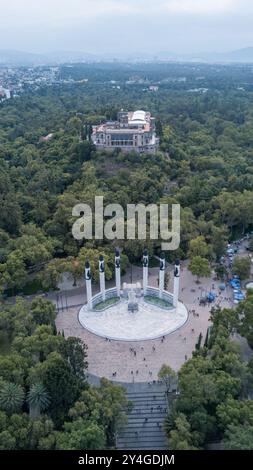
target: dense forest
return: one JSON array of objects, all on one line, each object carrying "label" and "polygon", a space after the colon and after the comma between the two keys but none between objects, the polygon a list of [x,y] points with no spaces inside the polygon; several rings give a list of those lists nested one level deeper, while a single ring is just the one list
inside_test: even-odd
[{"label": "dense forest", "polygon": [[253,425],[253,402],[252,397],[253,375],[253,362],[252,357],[248,364],[243,360],[239,345],[231,339],[236,332],[246,337],[252,348],[253,296],[251,291],[246,300],[236,309],[213,309],[211,314],[212,328],[210,336],[205,338],[203,347],[196,346],[196,350],[193,354],[193,358],[187,361],[182,367],[179,373],[179,384],[180,394],[178,399],[173,403],[172,410],[165,423],[165,428],[169,438],[170,448],[180,450],[194,450],[208,448],[208,444],[215,443],[218,449],[217,443],[222,442],[222,449],[233,450],[252,449]]},{"label": "dense forest", "polygon": [[[219,89],[217,76],[207,76],[207,82],[214,80],[213,88],[205,93],[191,93],[185,89],[185,82],[180,91],[172,84],[161,84],[158,92],[153,93],[140,86],[123,85],[119,91],[105,81],[101,84],[102,72],[95,69],[89,82],[64,87],[44,88],[35,94],[30,93],[2,105],[0,111],[1,134],[0,139],[1,176],[1,217],[0,224],[1,248],[0,255],[1,289],[8,293],[19,292],[29,281],[29,272],[37,272],[37,284],[46,288],[57,285],[58,274],[63,270],[73,271],[73,260],[77,257],[86,258],[85,249],[96,247],[97,243],[81,244],[73,239],[71,232],[73,206],[78,202],[94,204],[94,195],[104,195],[105,204],[117,201],[125,207],[127,203],[178,202],[182,208],[182,222],[181,245],[179,252],[169,255],[185,257],[189,248],[189,241],[201,235],[210,246],[210,256],[215,259],[223,253],[226,241],[252,228],[253,201],[252,116],[252,93],[241,88],[241,76],[236,69],[229,82],[226,72]],[[153,156],[115,153],[98,153],[87,139],[86,129],[91,124],[95,124],[106,118],[113,118],[121,107],[132,109],[142,108],[150,109],[157,119],[157,131],[161,138],[160,152]],[[139,259],[143,247],[124,242],[124,251],[133,261]],[[87,76],[81,66],[71,69],[81,76]],[[49,133],[53,133],[52,140],[45,142],[40,139]],[[111,78],[120,75],[120,70],[106,72]],[[105,244],[104,248],[110,257],[113,248]],[[157,71],[157,82],[161,77],[161,72]],[[157,246],[153,244],[149,249],[156,250]]]},{"label": "dense forest", "polygon": [[[83,276],[84,261],[88,258],[95,264],[101,252],[105,256],[107,280],[114,276],[114,249],[117,243],[123,250],[123,270],[129,262],[139,264],[144,246],[148,245],[150,255],[160,253],[160,242],[118,240],[113,243],[98,240],[78,241],[73,238],[71,230],[73,222],[72,207],[79,202],[94,206],[94,195],[104,196],[105,203],[119,203],[125,208],[128,203],[179,203],[181,207],[181,244],[177,252],[166,253],[168,261],[188,258],[192,252],[205,258],[214,265],[226,251],[227,243],[253,230],[253,75],[251,66],[143,65],[81,65],[61,67],[61,76],[74,81],[65,85],[41,88],[0,104],[0,289],[1,299],[0,322],[1,336],[0,381],[0,449],[102,448],[115,446],[116,429],[125,418],[121,408],[128,404],[123,390],[104,380],[97,390],[88,385],[85,375],[86,361],[85,345],[76,339],[57,334],[54,323],[56,312],[50,302],[37,296],[31,303],[22,298],[25,294],[35,294],[57,288],[63,272],[69,272],[75,280]],[[208,440],[226,437],[228,447],[233,448],[235,436],[244,436],[244,445],[252,445],[253,427],[252,400],[244,400],[252,383],[253,365],[244,366],[236,346],[228,340],[235,327],[245,336],[252,348],[252,299],[250,295],[241,307],[247,311],[242,322],[240,311],[217,311],[212,313],[213,327],[211,338],[183,367],[179,375],[181,393],[172,415],[166,424],[172,448],[203,448]],[[157,120],[157,132],[160,138],[160,150],[154,155],[125,154],[118,150],[111,152],[98,152],[89,139],[90,126],[106,119],[114,119],[121,108],[150,110]],[[160,88],[153,93],[148,87],[151,82]],[[40,139],[50,133],[53,137],[47,141]],[[134,76],[133,83],[126,83]]]}]

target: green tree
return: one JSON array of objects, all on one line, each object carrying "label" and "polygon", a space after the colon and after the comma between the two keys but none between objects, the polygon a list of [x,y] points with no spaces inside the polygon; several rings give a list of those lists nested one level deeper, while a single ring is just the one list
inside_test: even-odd
[{"label": "green tree", "polygon": [[31,314],[33,319],[37,325],[54,325],[54,323],[56,316],[56,310],[55,306],[51,302],[46,299],[42,297],[37,297],[32,301],[31,306]]},{"label": "green tree", "polygon": [[77,420],[71,423],[65,423],[64,428],[64,432],[58,432],[56,435],[56,449],[63,450],[77,450],[88,449],[86,450],[104,449],[106,441],[105,434],[103,428],[97,424],[93,422],[86,421],[80,418],[77,419]]},{"label": "green tree", "polygon": [[242,335],[245,336],[252,349],[253,347],[253,332],[252,328],[253,322],[253,290],[248,290],[246,299],[242,302],[240,302],[236,310],[239,316],[240,320],[239,330]]},{"label": "green tree", "polygon": [[15,438],[9,431],[5,430],[1,432],[0,433],[0,450],[14,450],[16,445],[16,440]]},{"label": "green tree", "polygon": [[212,227],[211,232],[209,237],[212,248],[213,253],[216,255],[216,261],[220,261],[219,260],[226,252],[227,245],[228,241],[227,230],[225,226],[219,227],[218,227],[213,224]]},{"label": "green tree", "polygon": [[39,449],[52,450],[55,446],[54,426],[52,421],[48,417],[44,416],[35,420],[32,420],[27,413],[19,414],[13,414],[10,416],[0,411],[0,446],[1,450],[34,450]]},{"label": "green tree", "polygon": [[82,126],[82,122],[79,118],[75,116],[70,118],[67,123],[67,127],[70,132],[74,134],[79,135],[81,134]]},{"label": "green tree", "polygon": [[39,383],[32,385],[28,393],[27,400],[27,401],[29,405],[29,410],[30,416],[32,419],[36,419],[41,416],[40,415],[41,412],[46,410],[49,406],[50,402],[49,396],[45,388],[42,383]]},{"label": "green tree", "polygon": [[6,382],[10,381],[20,385],[24,385],[24,377],[26,376],[29,365],[29,363],[25,358],[13,351],[11,354],[5,354],[0,356],[0,377]]},{"label": "green tree", "polygon": [[166,387],[167,393],[170,391],[171,383],[176,377],[176,373],[175,372],[169,365],[163,364],[160,369],[158,373],[158,378],[163,382],[164,382]]},{"label": "green tree", "polygon": [[202,333],[200,333],[198,339],[197,343],[196,343],[195,347],[197,351],[200,350],[203,336]]},{"label": "green tree", "polygon": [[191,427],[184,414],[180,413],[177,417],[175,421],[175,428],[170,432],[169,437],[169,445],[172,450],[197,450],[196,443],[196,433],[194,434],[191,429]]},{"label": "green tree", "polygon": [[253,426],[253,401],[250,400],[239,401],[229,397],[225,402],[218,405],[217,410],[217,416],[219,421],[219,425],[222,430],[226,430],[229,425],[237,426],[242,425],[248,425]]},{"label": "green tree", "polygon": [[0,389],[0,408],[10,414],[20,410],[23,404],[24,400],[24,392],[23,388],[19,385],[14,383],[8,382],[2,385]]},{"label": "green tree", "polygon": [[22,232],[21,236],[14,240],[12,242],[10,245],[14,252],[15,248],[18,252],[22,253],[22,257],[27,266],[31,266],[39,264],[49,260],[53,256],[55,242],[49,237],[46,237],[43,231],[34,224],[28,224],[22,227]]},{"label": "green tree", "polygon": [[240,278],[242,280],[248,279],[250,277],[251,265],[251,261],[249,257],[245,258],[242,258],[236,257],[233,262],[233,270],[234,274],[237,274]]},{"label": "green tree", "polygon": [[236,426],[230,425],[227,430],[225,434],[224,446],[226,450],[253,450],[253,426],[245,425]]},{"label": "green tree", "polygon": [[50,397],[50,404],[49,411],[55,422],[59,424],[63,421],[69,407],[73,405],[79,394],[83,384],[78,377],[74,375],[68,362],[57,352],[53,352],[48,355],[46,360],[37,364],[30,371],[30,383],[42,382]]},{"label": "green tree", "polygon": [[46,325],[42,325],[37,327],[33,334],[24,338],[23,336],[18,336],[14,339],[13,344],[13,348],[29,361],[30,365],[45,361],[50,354],[55,351],[59,351],[62,343],[66,340],[60,335],[55,335],[52,326]]},{"label": "green tree", "polygon": [[60,347],[60,351],[62,355],[67,361],[70,366],[72,371],[75,376],[81,379],[85,379],[86,370],[88,366],[87,360],[87,346],[83,343],[81,339],[73,337],[69,337],[61,343]]},{"label": "green tree", "polygon": [[215,272],[217,276],[218,279],[220,280],[224,280],[228,274],[228,272],[225,266],[223,265],[217,265],[215,268]]},{"label": "green tree", "polygon": [[253,236],[251,236],[249,242],[248,247],[249,251],[253,252]]},{"label": "green tree", "polygon": [[210,253],[210,249],[205,240],[204,236],[199,236],[189,242],[189,251],[188,255],[191,259],[195,257],[207,258]]},{"label": "green tree", "polygon": [[62,280],[62,276],[64,269],[64,264],[62,260],[60,259],[54,259],[48,263],[40,274],[40,279],[44,288],[52,289],[56,289],[58,287],[58,283]]},{"label": "green tree", "polygon": [[194,256],[191,260],[188,267],[192,274],[197,276],[197,282],[199,282],[200,277],[209,277],[211,274],[210,266],[209,265],[208,260],[199,256]]},{"label": "green tree", "polygon": [[2,291],[7,288],[14,290],[22,288],[26,283],[28,279],[28,275],[25,266],[25,264],[22,253],[17,249],[9,254],[5,263],[0,265],[0,269],[1,277],[0,287]]},{"label": "green tree", "polygon": [[24,300],[20,298],[16,298],[16,304],[11,306],[5,304],[3,308],[0,312],[0,326],[1,330],[6,332],[10,343],[16,337],[14,336],[30,335],[36,326],[33,322],[28,305]]},{"label": "green tree", "polygon": [[94,422],[101,426],[105,433],[107,445],[110,446],[115,446],[115,441],[116,433],[121,426],[125,425],[127,420],[126,415],[126,410],[131,408],[131,404],[127,399],[125,390],[120,386],[115,385],[106,379],[101,379],[99,388],[91,387],[83,391],[79,399],[69,411],[69,415],[74,421],[80,418]]}]

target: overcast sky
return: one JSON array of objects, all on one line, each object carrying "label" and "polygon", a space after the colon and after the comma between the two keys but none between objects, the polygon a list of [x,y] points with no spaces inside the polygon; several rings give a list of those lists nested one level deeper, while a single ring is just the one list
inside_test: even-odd
[{"label": "overcast sky", "polygon": [[12,49],[36,52],[43,52],[59,50],[74,50],[94,53],[105,52],[114,53],[155,52],[172,51],[178,53],[183,53],[207,51],[227,51],[248,46],[253,46],[253,0],[0,0],[0,49]]}]

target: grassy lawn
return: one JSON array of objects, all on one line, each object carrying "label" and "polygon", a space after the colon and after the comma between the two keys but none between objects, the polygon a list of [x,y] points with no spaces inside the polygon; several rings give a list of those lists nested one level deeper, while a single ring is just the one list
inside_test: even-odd
[{"label": "grassy lawn", "polygon": [[93,310],[98,311],[104,310],[106,308],[116,304],[119,300],[119,297],[113,297],[99,303],[95,306]]}]

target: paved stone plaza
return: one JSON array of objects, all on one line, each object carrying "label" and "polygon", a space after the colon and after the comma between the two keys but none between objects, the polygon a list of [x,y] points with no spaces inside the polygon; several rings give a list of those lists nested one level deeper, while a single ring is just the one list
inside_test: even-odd
[{"label": "paved stone plaza", "polygon": [[138,311],[132,312],[128,311],[128,300],[122,299],[119,304],[113,306],[108,309],[101,312],[95,311],[90,311],[86,304],[82,307],[79,313],[79,320],[82,326],[95,334],[109,339],[127,341],[141,341],[155,339],[169,334],[181,327],[187,321],[188,315],[186,307],[179,301],[177,309],[173,308],[169,310],[160,308],[147,303],[142,297],[138,301]]},{"label": "paved stone plaza", "polygon": [[[201,284],[196,284],[195,279],[188,270],[186,266],[182,266],[181,272],[180,299],[186,306],[189,314],[188,321],[178,329],[162,338],[143,341],[120,341],[103,338],[90,332],[81,325],[78,319],[80,307],[72,307],[59,312],[56,323],[59,331],[64,330],[66,336],[78,336],[88,345],[88,352],[89,372],[97,376],[103,376],[113,380],[128,382],[139,382],[156,380],[160,368],[163,363],[169,364],[174,370],[178,371],[185,361],[190,358],[200,333],[205,337],[207,329],[210,324],[210,305],[199,306],[199,299],[202,291],[214,290],[218,296],[215,304],[224,307],[233,307],[232,290],[228,287],[225,292],[219,293],[219,283],[211,279],[201,279]],[[152,286],[157,287],[157,269],[150,269],[149,281]],[[85,289],[81,297],[79,293],[75,302],[80,304],[80,297],[85,304]],[[140,278],[141,269],[136,269],[134,280]],[[74,303],[74,296],[70,302]]]}]

